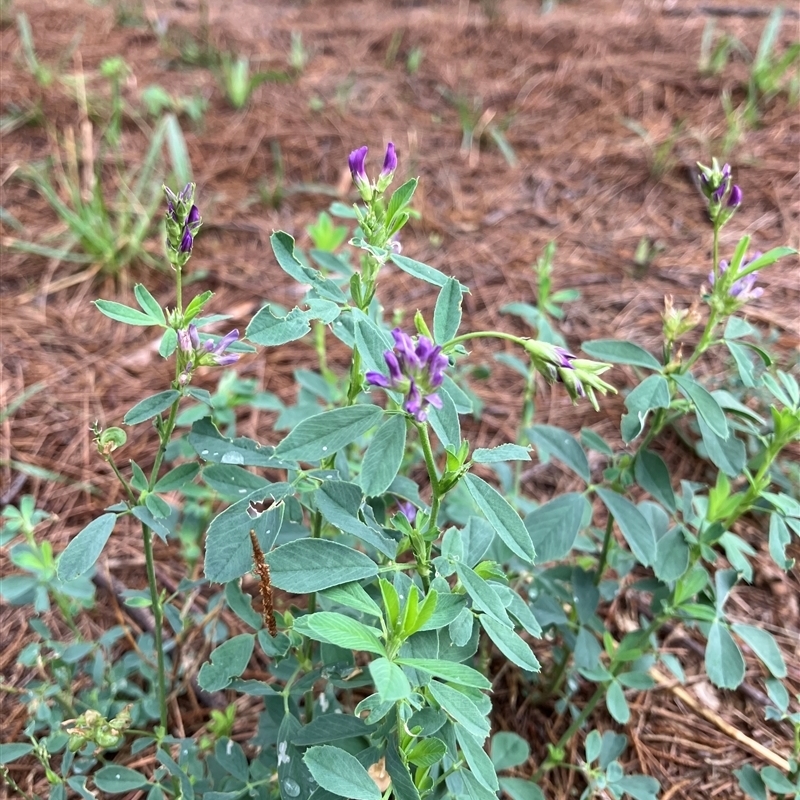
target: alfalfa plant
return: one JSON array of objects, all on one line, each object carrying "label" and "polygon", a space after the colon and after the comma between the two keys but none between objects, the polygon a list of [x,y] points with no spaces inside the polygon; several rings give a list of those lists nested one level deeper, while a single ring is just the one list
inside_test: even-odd
[{"label": "alfalfa plant", "polygon": [[[352,152],[348,164],[361,201],[350,213],[358,225],[348,244],[358,256],[357,266],[327,249],[305,254],[284,231],[271,235],[272,250],[280,269],[304,288],[298,306],[287,310],[268,301],[249,322],[244,337],[257,347],[293,345],[309,336],[323,366],[330,335],[351,351],[349,370],[297,369],[297,403],[279,406],[272,445],[218,429],[219,401],[194,383],[200,370],[233,367],[254,348],[240,343],[238,329],[221,336],[208,330],[225,318],[207,314],[211,291],[183,301],[184,272],[202,221],[191,183],[178,193],[167,190],[167,253],[175,278],[175,298],[163,307],[142,284],[134,288],[138,308],[100,299],[95,307],[111,319],[159,333],[161,357],[172,361],[172,377],[161,391],[138,402],[121,421],[131,435],[153,435],[153,457],[147,469],[121,457],[129,434],[119,426],[93,432],[97,452],[119,478],[120,497],[74,537],[57,561],[60,580],[73,580],[90,572],[118,526],[139,525],[149,588],[136,601],[151,612],[152,632],[124,662],[146,688],[128,703],[111,691],[64,725],[60,738],[31,722],[32,741],[9,744],[14,759],[33,750],[46,766],[52,754],[68,749],[53,785],[110,793],[141,790],[149,798],[427,800],[454,798],[542,800],[538,782],[547,771],[564,766],[582,774],[584,794],[655,800],[659,782],[650,776],[626,774],[622,762],[628,739],[612,731],[593,731],[589,718],[602,705],[620,726],[632,715],[625,692],[648,690],[664,668],[682,679],[681,664],[660,645],[666,624],[695,628],[707,641],[705,668],[714,685],[733,689],[744,680],[743,642],[771,675],[776,714],[793,714],[778,685],[788,670],[772,635],[725,610],[738,581],[753,579],[752,548],[735,525],[744,514],[759,516],[769,530],[769,551],[781,570],[793,566],[785,551],[793,534],[800,536],[800,504],[772,485],[771,468],[787,445],[800,439],[800,386],[753,343],[741,310],[761,295],[756,273],[795,251],[785,247],[747,257],[748,235],[723,260],[719,233],[743,202],[728,165],[699,168],[713,233],[711,272],[689,309],[665,302],[663,346],[657,356],[631,341],[585,341],[586,359],[557,344],[496,330],[462,330],[463,283],[400,252],[397,237],[409,219],[416,178],[388,193],[399,163],[391,143],[376,179],[366,173],[366,146]],[[476,449],[462,436],[460,417],[473,406],[456,379],[476,339],[510,342],[538,373],[577,402],[598,407],[612,362],[629,366],[638,374],[620,428],[625,447],[615,449],[588,426],[578,437],[534,418],[517,441]],[[530,758],[530,743],[514,732],[491,731],[493,654],[518,671],[525,702],[563,708],[566,726],[527,779],[508,774]],[[179,537],[181,493],[191,495],[199,483],[217,492],[225,505],[205,531],[204,577],[167,594],[156,577],[154,539]],[[246,744],[233,739],[233,715],[217,715],[214,736],[179,737],[169,700],[186,679],[208,692],[240,692],[265,706]],[[531,462],[534,451],[541,462],[556,458],[580,479],[582,489],[533,503],[522,517],[501,488],[510,462]],[[741,377],[773,396],[768,419],[721,391],[706,389],[692,369],[710,349],[725,347],[734,355]],[[413,328],[387,325],[380,299],[381,275],[394,268],[439,290],[432,317],[416,313]],[[660,433],[677,426],[710,464],[711,481],[674,482],[657,448]],[[747,786],[798,786],[797,749],[775,755],[784,771],[765,768],[746,773]],[[214,610],[201,619],[185,613],[186,592],[207,591],[210,609],[228,608],[238,620],[234,636]],[[191,629],[205,632],[211,656],[198,670],[180,646]],[[626,602],[640,611],[628,631],[604,624],[603,605]],[[177,422],[189,403],[198,413],[181,447],[174,447]],[[740,432],[758,439],[758,461],[747,458]],[[257,574],[258,607],[241,580]],[[542,666],[530,643],[545,634]],[[578,739],[585,759],[567,763]],[[257,647],[261,670],[247,672]]]}]

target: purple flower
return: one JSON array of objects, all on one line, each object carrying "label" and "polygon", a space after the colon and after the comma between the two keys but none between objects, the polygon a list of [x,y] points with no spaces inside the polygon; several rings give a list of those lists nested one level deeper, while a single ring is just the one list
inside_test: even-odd
[{"label": "purple flower", "polygon": [[193,246],[193,235],[187,226],[183,233],[178,250],[179,252],[184,254],[191,253]]},{"label": "purple flower", "polygon": [[398,500],[397,503],[399,510],[406,518],[411,525],[413,525],[416,519],[417,513],[417,509],[411,502],[400,500]]},{"label": "purple flower", "polygon": [[386,151],[380,178],[385,178],[394,173],[398,164],[395,147],[393,143],[389,141]]},{"label": "purple flower", "polygon": [[368,151],[368,146],[363,146],[350,153],[348,160],[349,167],[353,181],[365,202],[369,202],[372,198],[372,188],[366,173],[365,164]]},{"label": "purple flower", "polygon": [[[754,286],[758,279],[758,269],[734,281],[730,286],[728,293],[731,298],[743,303],[753,299],[757,299],[763,295],[763,288]],[[709,282],[712,287],[716,284],[717,280],[721,280],[730,266],[726,260],[720,260],[718,276],[712,271],[709,275]],[[743,269],[761,256],[761,252],[757,251],[751,257],[747,257],[742,261],[741,269]]]},{"label": "purple flower", "polygon": [[239,354],[233,353],[225,353],[225,350],[239,338],[238,330],[234,329],[223,337],[210,351],[215,363],[220,366],[227,366],[236,362],[240,358]]},{"label": "purple flower", "polygon": [[177,333],[180,350],[186,353],[193,353],[195,349],[191,340],[189,332],[187,329],[180,329]]},{"label": "purple flower", "polygon": [[738,185],[733,185],[730,191],[727,203],[727,206],[732,209],[736,209],[741,205],[743,197],[741,189]]},{"label": "purple flower", "polygon": [[388,377],[381,372],[371,371],[366,373],[366,380],[371,385],[400,392],[405,396],[403,407],[406,412],[414,416],[417,421],[422,422],[426,420],[428,407],[441,408],[443,403],[436,391],[443,383],[445,371],[450,361],[441,351],[441,346],[436,345],[427,337],[418,335],[416,343],[398,327],[391,332],[395,343],[393,350],[389,350],[384,353],[384,359],[389,373]]},{"label": "purple flower", "polygon": [[186,219],[186,225],[190,226],[200,222],[200,218],[201,219],[198,207],[193,204]]}]

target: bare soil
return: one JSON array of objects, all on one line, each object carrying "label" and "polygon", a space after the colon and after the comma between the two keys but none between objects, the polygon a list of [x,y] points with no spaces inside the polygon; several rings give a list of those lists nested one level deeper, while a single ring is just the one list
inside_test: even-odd
[{"label": "bare soil", "polygon": [[[213,311],[231,314],[240,329],[265,300],[292,305],[294,291],[269,252],[268,234],[283,228],[308,245],[305,227],[335,198],[352,202],[346,154],[366,142],[375,166],[388,139],[396,142],[402,177],[420,176],[416,207],[422,215],[403,234],[404,253],[454,275],[471,289],[464,306],[469,325],[525,332],[521,322],[498,311],[508,300],[533,300],[537,288],[531,266],[549,240],[557,241],[555,288],[578,288],[582,299],[570,305],[560,328],[575,351],[586,340],[611,336],[658,348],[665,294],[684,308],[696,297],[709,269],[710,228],[693,178],[694,164],[719,154],[728,128],[719,96],[728,90],[735,106],[743,102],[748,67],[740,55],[719,76],[703,77],[698,72],[701,37],[708,19],[755,51],[771,2],[564,2],[544,16],[536,3],[499,0],[435,2],[348,0],[271,3],[242,0],[212,4],[208,40],[214,48],[245,53],[260,69],[285,69],[292,31],[300,33],[311,59],[293,82],[262,84],[246,111],[232,112],[209,69],[180,63],[181,49],[203,37],[196,0],[144,3],[140,24],[118,25],[113,6],[73,0],[21,0],[13,8],[29,15],[40,60],[54,68],[71,47],[61,75],[85,74],[90,107],[102,112],[109,89],[95,74],[104,57],[122,55],[132,71],[123,89],[128,106],[140,109],[141,90],[156,82],[174,95],[202,94],[210,105],[200,124],[183,123],[206,224],[191,263],[199,287],[214,289]],[[149,333],[112,323],[89,304],[97,296],[131,303],[133,283],[143,281],[166,303],[172,294],[170,277],[139,264],[115,278],[87,277],[86,269],[5,250],[0,278],[0,408],[5,409],[31,387],[42,386],[0,425],[0,503],[10,503],[29,492],[54,518],[42,531],[57,551],[105,505],[118,499],[114,477],[92,450],[89,424],[113,425],[141,397],[164,388],[170,378]],[[703,676],[702,649],[690,631],[662,632],[665,644],[686,665],[691,706],[668,687],[629,697],[633,713],[628,726],[618,726],[602,711],[593,716],[595,727],[625,731],[631,743],[625,768],[659,778],[666,800],[742,797],[731,771],[745,762],[765,763],[731,732],[735,730],[785,757],[791,747],[787,728],[764,721],[763,669],[749,656],[746,685],[736,693],[714,689]],[[759,127],[744,132],[727,156],[745,196],[743,208],[723,233],[723,253],[748,231],[757,250],[800,243],[800,116],[782,95],[766,106]],[[21,166],[53,155],[52,130],[79,132],[80,114],[69,79],[42,92],[24,68],[16,26],[7,22],[0,30],[3,114],[41,102],[44,121],[2,135],[0,202],[26,228],[23,238],[42,242],[59,230],[59,222],[39,194],[18,178]],[[735,591],[731,614],[773,631],[784,650],[792,693],[800,693],[800,574],[779,574],[766,553],[766,531],[752,519],[739,530],[758,551],[755,580]],[[768,335],[785,369],[796,369],[800,350],[800,265],[790,258],[763,274],[764,296],[747,307],[748,318]],[[519,774],[530,775],[570,722],[562,713],[524,703],[528,690],[516,671],[495,661],[495,728],[519,731],[531,741],[532,757]],[[513,440],[520,410],[520,379],[491,360],[502,347],[475,347],[474,360],[492,366],[492,380],[475,383],[486,409],[469,430],[472,443],[485,445]],[[536,418],[576,431],[585,425],[616,441],[623,400],[606,397],[598,414],[557,390],[541,394]],[[290,401],[293,369],[314,363],[311,347],[296,344],[243,359],[240,373]],[[135,531],[119,527],[98,569],[131,588],[144,586],[143,557]],[[30,636],[26,609],[1,607],[0,675],[17,687],[31,678],[15,661]],[[386,308],[431,311],[436,294],[401,274],[390,273],[379,293]],[[658,444],[676,478],[709,478],[710,470],[670,433]],[[553,464],[532,467],[525,488],[538,500],[572,487],[570,474]],[[80,621],[87,637],[124,619],[126,612],[112,592],[100,589],[98,607]],[[147,129],[128,117],[118,153],[103,156],[135,165],[147,150]],[[185,700],[172,706],[174,730],[191,734],[204,726],[208,713],[188,688]],[[578,796],[582,783],[574,771],[555,770],[542,785],[548,799]],[[464,149],[458,109],[447,97],[457,97],[481,111],[473,147]],[[274,443],[270,414],[252,410],[239,420],[240,433]],[[606,609],[608,627],[622,632],[637,619],[636,595]],[[0,740],[19,740],[25,713],[5,695]],[[158,547],[158,576],[169,585],[183,577],[176,547]],[[236,735],[243,743],[253,734],[259,704],[240,697]],[[155,437],[141,428],[124,451],[146,468]],[[12,774],[26,788],[44,791],[40,772],[21,761]],[[501,127],[517,159],[511,166],[487,134],[492,123]],[[780,47],[798,38],[797,16],[786,17]],[[729,365],[711,360],[705,367],[709,380],[722,379]],[[641,264],[635,253],[645,238],[655,255]],[[285,192],[277,207],[264,196],[280,182]],[[611,380],[624,388],[634,376],[617,368]],[[424,54],[416,73],[406,67],[416,48]],[[577,764],[583,752],[579,736],[567,758]],[[13,572],[6,553],[0,553],[0,576]],[[120,1],[134,24],[138,4]],[[540,660],[549,662],[548,642],[538,642]],[[344,369],[346,353],[334,349],[334,362]],[[168,23],[161,43],[151,26]],[[37,477],[35,469],[56,473],[57,481]],[[6,225],[3,236],[21,236]]]}]

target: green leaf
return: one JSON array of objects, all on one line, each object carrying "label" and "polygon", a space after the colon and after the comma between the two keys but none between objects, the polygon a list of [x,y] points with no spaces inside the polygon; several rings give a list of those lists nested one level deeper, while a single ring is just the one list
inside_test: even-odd
[{"label": "green leaf", "polygon": [[391,779],[393,800],[420,800],[420,794],[410,774],[409,770],[400,754],[395,737],[391,737],[387,743],[385,754],[386,769]]},{"label": "green leaf", "polygon": [[135,770],[124,766],[115,764],[102,767],[92,776],[98,790],[112,794],[119,794],[136,790],[150,785],[146,777]]},{"label": "green leaf", "polygon": [[456,336],[461,320],[462,312],[461,308],[462,300],[461,286],[457,280],[450,276],[445,283],[440,292],[435,306],[433,322],[434,341],[439,344],[444,344]]},{"label": "green leaf", "polygon": [[581,428],[581,443],[585,449],[591,449],[608,456],[613,456],[614,452],[605,440],[593,430],[589,428]]},{"label": "green leaf", "polygon": [[742,683],[745,673],[745,663],[741,652],[725,626],[716,619],[710,626],[705,656],[705,665],[706,671],[712,683],[721,688],[736,689]]},{"label": "green leaf", "polygon": [[771,556],[774,561],[781,569],[786,570],[790,569],[794,563],[793,559],[787,559],[786,554],[786,548],[789,544],[791,540],[791,535],[787,525],[781,517],[777,514],[773,513],[770,520],[769,535],[769,551]]},{"label": "green leaf", "polygon": [[447,751],[447,747],[442,740],[435,738],[428,738],[417,741],[410,749],[407,754],[408,761],[417,766],[425,768],[430,767],[436,764],[443,758]]},{"label": "green leaf", "polygon": [[392,349],[393,343],[391,336],[366,314],[358,309],[353,309],[351,313],[354,324],[355,345],[362,359],[362,369],[386,373],[386,362],[384,356],[385,352]]},{"label": "green leaf", "polygon": [[539,672],[540,664],[530,647],[513,629],[499,623],[491,617],[483,614],[478,617],[482,626],[490,638],[504,655],[518,666],[531,672]]},{"label": "green leaf", "polygon": [[704,421],[710,430],[723,440],[727,440],[729,436],[728,424],[723,411],[719,404],[708,391],[688,375],[676,375],[672,376],[684,396],[692,402],[698,414]]},{"label": "green leaf", "polygon": [[744,385],[748,388],[754,388],[757,384],[755,370],[751,356],[751,352],[749,348],[739,343],[725,340],[725,343],[735,361],[739,375]]},{"label": "green leaf", "polygon": [[700,431],[705,452],[712,463],[728,476],[734,478],[739,476],[746,462],[746,452],[744,443],[736,436],[732,434],[725,439],[713,432],[701,416],[697,420]]},{"label": "green leaf", "polygon": [[549,456],[553,455],[574,471],[586,482],[590,481],[591,475],[587,457],[583,449],[574,437],[568,432],[558,427],[546,425],[537,425],[526,430],[529,439],[538,448],[541,461],[546,463]]},{"label": "green leaf", "polygon": [[280,267],[300,284],[311,284],[319,296],[337,303],[344,303],[347,299],[344,294],[333,281],[323,277],[317,270],[301,264],[294,254],[295,242],[290,235],[282,231],[277,231],[271,235],[270,242],[274,253]]},{"label": "green leaf", "polygon": [[382,409],[373,405],[356,405],[335,409],[313,416],[299,423],[276,448],[275,454],[280,457],[300,461],[319,461],[334,454],[351,443],[379,423],[384,413]]},{"label": "green leaf", "polygon": [[196,296],[188,304],[184,312],[184,321],[187,323],[192,321],[202,310],[205,305],[213,296],[213,292],[208,290]]},{"label": "green leaf", "polygon": [[295,629],[300,633],[316,640],[330,643],[348,649],[368,652],[380,655],[385,655],[385,650],[379,639],[380,631],[370,627],[352,618],[336,612],[318,612],[299,618],[295,623]]},{"label": "green leaf", "polygon": [[500,778],[500,788],[505,793],[513,800],[545,800],[545,796],[537,785],[528,780],[519,778]]},{"label": "green leaf", "polygon": [[441,387],[437,392],[442,402],[442,409],[433,407],[429,409],[428,415],[431,426],[444,447],[457,451],[461,441],[461,432],[458,413],[454,402],[446,390]]},{"label": "green leaf", "polygon": [[433,680],[426,687],[438,705],[454,720],[472,734],[481,737],[481,742],[488,736],[490,727],[489,721],[470,698],[463,693],[443,683]]},{"label": "green leaf", "polygon": [[301,732],[301,724],[291,713],[286,712],[278,730],[277,745],[284,758],[280,758],[277,766],[278,778],[278,783],[282,800],[296,800],[300,798],[309,798],[316,787],[312,783],[311,776],[303,763],[302,754],[299,748],[292,743],[294,738]]},{"label": "green leaf", "polygon": [[658,455],[648,450],[640,450],[636,456],[634,471],[637,483],[671,511],[675,513],[677,507],[668,469],[662,458]]},{"label": "green leaf", "polygon": [[355,800],[380,800],[381,794],[377,786],[361,763],[351,754],[337,747],[326,745],[310,747],[303,756],[303,760],[317,784],[324,789],[337,795]]},{"label": "green leaf", "polygon": [[123,423],[129,425],[135,425],[145,421],[161,413],[170,407],[181,396],[178,391],[170,389],[165,391],[160,392],[145,399],[136,404],[123,418]]},{"label": "green leaf", "polygon": [[[450,278],[434,268],[422,263],[398,254],[392,253],[390,256],[390,260],[403,271],[423,281],[439,287],[444,287],[447,282]],[[466,291],[466,288],[459,284],[462,291]]]},{"label": "green leaf", "polygon": [[364,456],[361,474],[359,480],[365,495],[372,497],[380,496],[388,490],[397,474],[405,452],[406,436],[406,419],[400,415],[390,415],[379,427],[368,447]]},{"label": "green leaf", "polygon": [[163,311],[159,304],[143,284],[137,284],[134,288],[134,292],[137,302],[146,314],[157,324],[166,325],[166,319]]},{"label": "green leaf", "polygon": [[668,583],[675,581],[685,573],[689,565],[690,550],[681,527],[676,526],[661,537],[658,541],[653,565],[654,571],[659,580]]},{"label": "green leaf", "polygon": [[762,780],[767,788],[774,793],[785,794],[795,793],[795,799],[797,795],[798,786],[789,781],[785,775],[777,768],[773,766],[766,766],[761,771],[760,775]]},{"label": "green leaf", "polygon": [[0,764],[7,764],[25,756],[32,752],[33,748],[32,744],[28,743],[2,743],[0,746]]},{"label": "green leaf", "polygon": [[669,385],[665,378],[657,374],[653,374],[646,378],[628,394],[625,400],[625,406],[632,412],[646,412],[658,408],[669,408],[671,399]]},{"label": "green leaf", "polygon": [[357,515],[363,497],[361,488],[352,483],[331,480],[323,482],[314,494],[315,502],[319,511],[327,521],[344,532],[357,537],[366,543],[374,547],[389,558],[394,558],[397,551],[397,543],[360,520]]},{"label": "green leaf", "polygon": [[159,347],[159,354],[165,359],[170,357],[176,350],[178,343],[178,339],[176,331],[172,328],[167,328],[164,332]]},{"label": "green leaf", "polygon": [[94,301],[97,308],[106,316],[116,321],[133,326],[152,326],[160,324],[149,315],[138,310],[113,301],[101,300]]},{"label": "green leaf", "polygon": [[322,594],[333,602],[361,611],[366,614],[380,618],[383,615],[381,609],[358,582],[353,582],[325,590]]},{"label": "green leaf", "polygon": [[[188,436],[189,443],[202,460],[216,464],[284,468],[297,467],[292,463],[274,456],[274,448],[262,445],[251,439],[244,437],[229,439],[222,436],[208,417],[195,421]],[[210,475],[211,471],[206,469],[203,475]]]},{"label": "green leaf", "polygon": [[623,724],[627,723],[630,718],[630,710],[624,695],[624,691],[619,681],[614,680],[608,685],[606,696],[606,705],[608,710],[611,715],[618,723]]},{"label": "green leaf", "polygon": [[370,662],[369,668],[373,681],[382,701],[388,703],[394,703],[409,697],[411,693],[411,686],[408,679],[402,669],[396,664],[385,658],[379,658]]},{"label": "green leaf", "polygon": [[95,563],[99,557],[114,528],[118,516],[113,513],[106,513],[92,521],[77,534],[69,543],[58,559],[57,568],[58,578],[63,581],[73,580],[87,572]]},{"label": "green leaf", "polygon": [[582,521],[589,507],[586,498],[576,493],[568,493],[558,497],[535,509],[525,517],[524,524],[529,533],[537,555],[537,561],[541,564],[559,560],[568,555],[574,544],[581,526]]},{"label": "green leaf", "polygon": [[248,325],[246,331],[246,338],[253,343],[265,346],[274,347],[300,339],[311,330],[307,312],[295,307],[284,316],[278,316],[273,312],[272,307],[268,304],[259,309]]},{"label": "green leaf", "polygon": [[768,800],[765,786],[759,774],[751,764],[744,764],[741,769],[732,771],[737,778],[740,787],[748,796],[754,800]]},{"label": "green leaf", "polygon": [[461,563],[456,563],[456,570],[459,580],[466,590],[473,602],[474,607],[486,613],[502,625],[512,627],[512,624],[498,595],[488,583],[469,567]]},{"label": "green leaf", "polygon": [[367,736],[375,729],[365,723],[361,718],[347,714],[331,713],[315,717],[311,722],[298,731],[292,738],[292,743],[300,748],[311,745],[324,744],[335,741]]},{"label": "green leaf", "polygon": [[398,658],[395,663],[416,669],[451,683],[479,689],[491,689],[491,682],[479,672],[466,664],[438,659],[414,658]]},{"label": "green leaf", "polygon": [[798,251],[790,247],[778,247],[770,250],[766,253],[755,259],[736,275],[740,279],[746,275],[759,270],[786,256],[796,254]]},{"label": "green leaf", "polygon": [[268,552],[274,544],[283,522],[284,503],[276,503],[255,518],[251,515],[251,502],[263,502],[269,495],[269,490],[261,489],[246,496],[223,511],[213,519],[206,533],[204,571],[207,579],[212,582],[225,583],[243,576],[253,568],[253,554],[249,531],[254,530],[263,552]]},{"label": "green leaf", "polygon": [[530,535],[516,511],[491,485],[475,475],[467,474],[464,478],[465,484],[473,500],[500,537],[513,553],[528,562],[533,563],[535,556],[535,552]]},{"label": "green leaf", "polygon": [[241,676],[247,666],[253,651],[255,639],[254,634],[240,634],[229,639],[210,653],[210,662],[203,664],[198,674],[198,683],[203,690],[213,692],[226,688],[232,679]]},{"label": "green leaf", "polygon": [[660,788],[659,782],[654,778],[642,775],[624,775],[610,785],[617,791],[625,793],[635,800],[658,800],[658,795]]},{"label": "green leaf", "polygon": [[154,492],[167,492],[174,491],[181,488],[187,483],[193,480],[199,472],[199,465],[193,462],[179,465],[158,480],[154,488]]},{"label": "green leaf", "polygon": [[489,449],[479,448],[473,451],[472,456],[472,460],[476,463],[494,463],[512,461],[531,461],[530,453],[528,448],[519,445],[507,443]]},{"label": "green leaf", "polygon": [[418,181],[415,177],[407,181],[394,191],[387,207],[386,218],[390,221],[394,218],[396,214],[407,206],[410,202],[417,187]]},{"label": "green leaf", "polygon": [[524,764],[530,756],[530,747],[527,741],[517,734],[512,732],[498,732],[491,738],[491,759],[497,771],[513,768]]},{"label": "green leaf", "polygon": [[645,566],[650,566],[655,556],[657,543],[654,531],[647,520],[635,505],[625,498],[608,489],[597,488],[597,494],[615,519],[625,539],[639,562]]},{"label": "green leaf", "polygon": [[617,364],[624,364],[656,370],[660,370],[662,366],[648,351],[631,342],[606,339],[585,342],[581,345],[581,349],[592,358]]},{"label": "green leaf", "polygon": [[481,785],[491,792],[499,791],[499,785],[494,765],[480,743],[476,742],[472,735],[459,726],[456,726],[456,737],[472,773]]},{"label": "green leaf", "polygon": [[731,628],[735,634],[747,644],[759,659],[764,663],[775,678],[785,678],[787,674],[787,668],[780,650],[773,636],[768,632],[757,627],[740,623],[732,623]]},{"label": "green leaf", "polygon": [[305,594],[320,591],[331,587],[358,580],[375,577],[378,573],[377,565],[366,555],[336,542],[323,539],[300,539],[280,546],[267,555],[266,559],[270,567],[273,584],[278,588],[298,594]]}]

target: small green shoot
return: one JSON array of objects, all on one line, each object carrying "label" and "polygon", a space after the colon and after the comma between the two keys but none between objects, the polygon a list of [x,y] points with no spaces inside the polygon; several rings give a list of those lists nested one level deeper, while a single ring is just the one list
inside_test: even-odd
[{"label": "small green shoot", "polygon": [[246,56],[236,56],[229,54],[223,54],[218,75],[218,80],[225,93],[227,99],[232,108],[240,110],[247,106],[255,89],[267,81],[284,82],[290,77],[284,72],[273,70],[251,74],[250,65],[250,59]]}]

